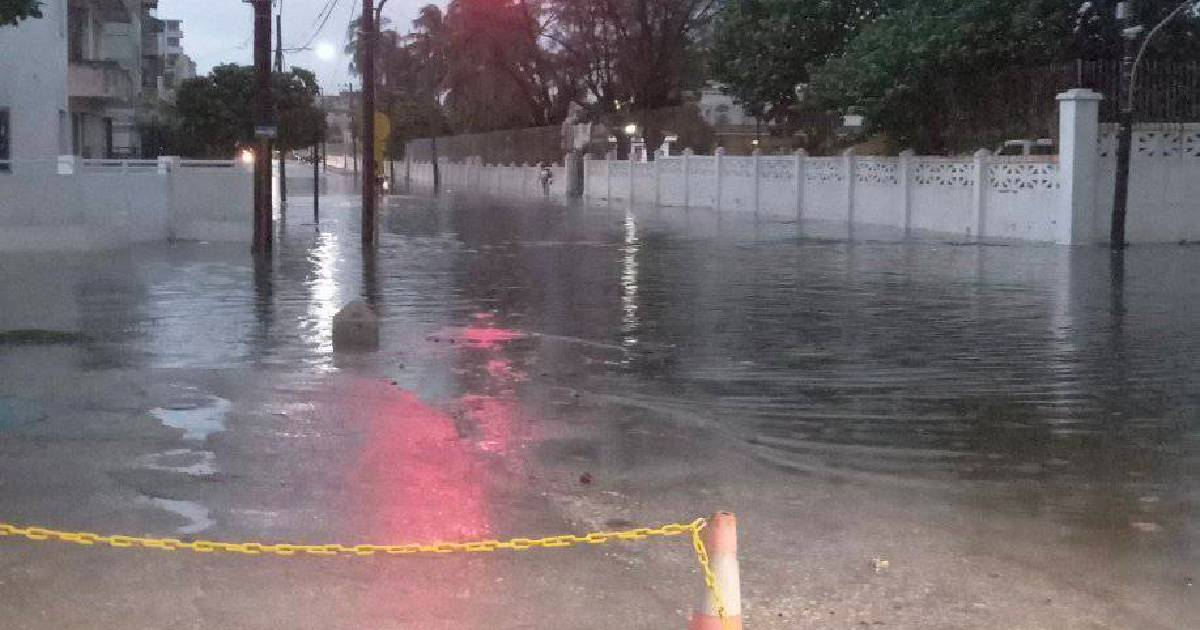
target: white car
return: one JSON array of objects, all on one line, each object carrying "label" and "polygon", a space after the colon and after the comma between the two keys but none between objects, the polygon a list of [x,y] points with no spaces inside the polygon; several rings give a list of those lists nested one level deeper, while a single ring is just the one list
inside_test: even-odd
[{"label": "white car", "polygon": [[1030,139],[1021,139],[1007,140],[996,150],[995,155],[1002,156],[1030,156],[1053,155],[1057,154],[1057,148],[1054,139],[1043,138],[1034,140]]}]

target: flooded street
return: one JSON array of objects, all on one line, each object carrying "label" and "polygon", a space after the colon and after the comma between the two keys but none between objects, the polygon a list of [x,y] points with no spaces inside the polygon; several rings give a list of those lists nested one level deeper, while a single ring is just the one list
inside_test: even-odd
[{"label": "flooded street", "polygon": [[[0,521],[71,530],[223,540],[396,543],[540,536],[685,522],[727,507],[740,516],[745,621],[750,628],[1200,628],[1200,294],[1200,247],[1136,246],[1115,267],[1106,248],[913,242],[831,226],[768,222],[713,211],[396,195],[384,205],[379,251],[365,257],[359,245],[357,197],[325,195],[318,225],[299,179],[269,261],[255,261],[243,245],[183,242],[92,254],[0,255]],[[681,628],[703,585],[686,540],[670,539],[589,548],[426,558],[261,558],[87,548],[0,538],[0,610],[5,628]],[[333,353],[332,315],[360,297],[381,315],[381,348],[372,354]]]}]

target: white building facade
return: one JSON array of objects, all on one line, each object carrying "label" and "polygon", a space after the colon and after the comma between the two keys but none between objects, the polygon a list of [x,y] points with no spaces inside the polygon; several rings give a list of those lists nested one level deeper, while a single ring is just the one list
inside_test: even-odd
[{"label": "white building facade", "polygon": [[[72,154],[86,158],[139,158],[142,149],[138,123],[161,99],[162,85],[168,78],[173,86],[194,74],[194,64],[181,52],[182,29],[178,21],[159,21],[153,17],[158,0],[43,0],[41,19],[27,19],[14,26],[0,27],[0,161],[46,159]],[[170,63],[147,65],[147,52]],[[160,33],[153,28],[161,23],[172,25]],[[152,43],[155,49],[146,51],[147,43]]]},{"label": "white building facade", "polygon": [[43,18],[24,20],[17,26],[0,27],[0,163],[0,177],[4,171],[14,172],[20,168],[15,162],[42,159],[52,160],[71,151],[67,85],[68,66],[67,39],[68,18],[66,0],[52,1],[42,4]]}]

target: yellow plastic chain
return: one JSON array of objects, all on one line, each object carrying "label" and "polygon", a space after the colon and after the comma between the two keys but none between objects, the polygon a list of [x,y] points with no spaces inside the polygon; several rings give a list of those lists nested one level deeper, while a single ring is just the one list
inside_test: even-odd
[{"label": "yellow plastic chain", "polygon": [[514,538],[506,540],[485,540],[461,543],[406,544],[396,545],[359,544],[355,545],[332,544],[312,545],[281,543],[267,544],[256,542],[185,541],[174,538],[154,538],[119,535],[104,535],[88,532],[71,532],[39,527],[20,527],[0,521],[0,537],[22,537],[31,541],[55,541],[84,545],[106,545],[116,548],[139,548],[166,551],[184,550],[199,553],[225,552],[252,555],[270,554],[289,557],[298,555],[367,557],[376,555],[444,554],[468,552],[492,552],[501,550],[522,551],[538,548],[563,548],[583,544],[598,545],[616,541],[639,541],[654,537],[668,537],[690,534],[707,587],[714,596],[720,618],[725,621],[725,609],[715,577],[710,567],[708,554],[700,534],[707,524],[706,519],[700,518],[690,523],[674,523],[655,528],[643,528],[610,532],[593,532],[582,536],[570,534],[540,538]]}]

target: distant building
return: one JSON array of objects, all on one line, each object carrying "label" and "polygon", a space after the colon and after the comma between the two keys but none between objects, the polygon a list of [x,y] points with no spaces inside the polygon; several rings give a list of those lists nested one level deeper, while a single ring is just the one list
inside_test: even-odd
[{"label": "distant building", "polygon": [[182,25],[180,20],[160,19],[148,15],[143,33],[142,53],[143,57],[143,92],[148,99],[170,102],[174,102],[176,92],[183,81],[196,76],[196,65],[184,51]]},{"label": "distant building", "polygon": [[0,28],[0,161],[45,159],[67,153],[89,158],[136,158],[142,153],[138,122],[161,101],[169,99],[179,82],[195,74],[194,65],[181,50],[182,31],[178,20],[159,21],[154,16],[159,0],[44,0],[41,7],[43,18],[22,20],[18,25]]},{"label": "distant building", "polygon": [[750,115],[735,101],[734,97],[722,91],[722,85],[710,82],[706,87],[699,89],[697,105],[703,119],[711,126],[718,129],[732,127],[755,126],[757,119]]},{"label": "distant building", "polygon": [[353,143],[356,100],[354,92],[343,91],[337,94],[318,96],[318,106],[325,112],[327,133],[326,144],[348,144]]},{"label": "distant building", "polygon": [[[0,26],[0,161],[53,159],[58,155],[70,152],[72,146],[68,110],[67,0],[45,1],[41,8],[44,18],[24,20],[17,26]],[[21,168],[0,162],[0,176]]]}]

